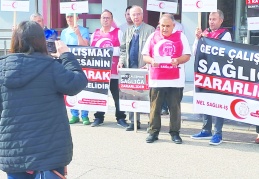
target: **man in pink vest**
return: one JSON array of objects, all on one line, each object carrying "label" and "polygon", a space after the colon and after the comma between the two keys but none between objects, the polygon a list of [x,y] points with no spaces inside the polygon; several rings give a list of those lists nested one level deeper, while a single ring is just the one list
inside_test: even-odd
[{"label": "man in pink vest", "polygon": [[168,14],[163,14],[159,21],[159,26],[161,27],[149,36],[144,47],[142,51],[144,61],[149,65],[149,75],[150,97],[150,110],[149,135],[146,139],[146,143],[151,143],[158,139],[158,137],[161,127],[161,116],[160,114],[163,101],[166,100],[169,108],[170,114],[170,121],[169,132],[171,136],[172,141],[177,144],[181,144],[182,140],[179,134],[181,126],[181,108],[180,104],[183,96],[183,90],[185,83],[185,78],[184,63],[189,61],[191,52],[190,50],[189,43],[185,35],[180,31],[174,31],[175,21],[172,15]]},{"label": "man in pink vest", "polygon": [[[116,109],[115,116],[116,116],[117,124],[125,128],[129,126],[128,125],[125,119],[126,117],[125,112],[119,110],[119,96],[118,79],[118,75],[117,68],[120,52],[120,45],[123,34],[122,31],[117,28],[112,27],[113,19],[113,13],[108,10],[104,10],[101,15],[101,19],[100,19],[102,27],[94,32],[91,37],[91,46],[100,47],[113,47],[113,51],[112,68],[111,72],[110,89],[111,92],[113,97]],[[103,124],[104,118],[104,112],[97,112],[93,115],[95,116],[94,122],[90,126],[95,127]]]},{"label": "man in pink vest", "polygon": [[[196,37],[196,38],[193,45],[193,50],[194,54],[195,54],[198,42],[198,41],[202,36],[210,38],[218,39],[228,41],[232,41],[231,35],[227,28],[222,28],[221,26],[222,24],[224,19],[224,15],[222,11],[221,10],[217,10],[217,12],[211,12],[209,16],[209,28],[208,28],[202,32],[201,28],[197,28],[195,33]],[[222,143],[223,142],[222,137],[222,129],[224,121],[224,118],[219,117],[215,117],[214,134],[213,136],[212,133],[212,120],[213,116],[204,114],[205,115],[201,115],[203,118],[203,126],[201,132],[193,135],[190,137],[193,139],[210,139],[209,145],[218,145]]]},{"label": "man in pink vest", "polygon": [[[164,101],[162,106],[161,115],[168,115],[169,114],[168,109],[168,104],[167,106],[166,101]],[[174,30],[183,32],[184,34],[184,28],[182,24],[175,20],[175,23]],[[173,17],[173,14],[172,15]],[[158,27],[159,29],[159,26]]]}]

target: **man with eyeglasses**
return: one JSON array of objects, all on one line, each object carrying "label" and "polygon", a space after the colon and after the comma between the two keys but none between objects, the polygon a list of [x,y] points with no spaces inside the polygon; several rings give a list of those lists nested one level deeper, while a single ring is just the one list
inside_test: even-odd
[{"label": "man with eyeglasses", "polygon": [[[108,47],[112,46],[113,48],[112,70],[111,71],[110,90],[112,94],[116,109],[115,114],[117,122],[117,126],[118,125],[125,128],[129,126],[128,125],[125,119],[126,117],[125,112],[119,110],[119,98],[118,77],[117,66],[120,53],[120,49],[119,49],[121,42],[122,37],[123,35],[122,31],[117,28],[112,27],[113,19],[113,13],[108,10],[104,10],[101,15],[100,21],[102,26],[100,29],[96,29],[94,33],[92,34],[91,39],[91,46],[100,47]],[[94,115],[95,117],[94,121],[91,125],[92,127],[96,127],[102,125],[104,120],[104,112],[96,112]]]},{"label": "man with eyeglasses", "polygon": [[[130,16],[133,22],[133,26],[130,26],[126,31],[123,36],[122,42],[120,48],[120,57],[118,65],[118,69],[123,67],[128,68],[144,68],[146,64],[143,60],[143,55],[142,57],[141,52],[145,44],[146,40],[149,36],[151,33],[155,31],[155,28],[143,22],[143,9],[139,6],[133,6],[130,10]],[[129,120],[132,122],[126,130],[127,131],[133,131],[134,129],[134,114],[133,112],[129,112]],[[137,113],[137,129],[140,129],[140,113]]]}]

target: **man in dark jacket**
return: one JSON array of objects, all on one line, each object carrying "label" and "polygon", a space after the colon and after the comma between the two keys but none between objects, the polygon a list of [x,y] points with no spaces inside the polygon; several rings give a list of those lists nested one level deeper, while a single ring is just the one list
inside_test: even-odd
[{"label": "man in dark jacket", "polygon": [[75,95],[87,86],[87,79],[75,57],[64,43],[60,41],[55,42],[57,50],[56,57],[60,58],[61,64],[47,55],[45,36],[42,28],[36,22],[26,21],[20,24],[14,31],[12,38],[11,49],[12,54],[0,58],[0,86],[1,90],[0,99],[0,110],[1,114],[0,127],[0,169],[7,172],[8,177],[15,179],[20,179],[24,178],[29,179],[42,173],[63,168],[70,163],[72,159],[73,147],[71,134],[64,99],[64,95]]}]

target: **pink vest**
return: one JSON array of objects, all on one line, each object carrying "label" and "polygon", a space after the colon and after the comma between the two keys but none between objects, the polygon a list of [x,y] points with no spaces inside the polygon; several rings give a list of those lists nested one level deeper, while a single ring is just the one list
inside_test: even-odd
[{"label": "pink vest", "polygon": [[222,36],[224,32],[224,35],[227,31],[228,33],[228,30],[224,28],[219,28],[218,30],[211,32],[213,31],[208,31],[208,29],[204,30],[203,34],[204,33],[207,34],[207,37],[215,39],[220,39],[224,36]]},{"label": "pink vest", "polygon": [[[119,28],[115,28],[114,30],[108,33],[102,33],[99,28],[94,32],[94,36],[92,41],[91,46],[100,47],[102,48],[109,47],[119,48],[120,47],[120,43],[118,38],[118,34]],[[113,56],[112,65],[111,74],[118,74],[117,70],[117,66],[119,59],[119,54],[114,54]]]},{"label": "pink vest", "polygon": [[[154,57],[155,54],[154,49],[158,50],[157,51],[156,53],[157,55],[155,56],[171,56],[171,58],[176,58],[182,56],[183,49],[183,45],[181,39],[181,31],[177,31],[169,36],[167,37],[162,36],[158,30],[154,33],[154,35],[152,39],[151,38],[149,52],[151,57]],[[156,80],[168,80],[179,79],[180,75],[180,70],[179,68],[167,63],[159,63],[159,61],[158,60],[159,66],[160,67],[151,67],[150,70],[150,78]],[[163,40],[164,42],[158,45],[158,41],[159,42]],[[156,47],[157,45],[158,49],[154,47]]]},{"label": "pink vest", "polygon": [[156,30],[158,31],[155,31],[154,35],[150,42],[150,46],[149,51],[151,57],[154,57],[154,46],[161,40],[169,40],[159,47],[159,55],[162,56],[171,56],[172,58],[176,58],[182,56],[183,46],[181,39],[181,31],[177,31],[169,36],[167,37],[162,36],[160,33],[160,31]]}]

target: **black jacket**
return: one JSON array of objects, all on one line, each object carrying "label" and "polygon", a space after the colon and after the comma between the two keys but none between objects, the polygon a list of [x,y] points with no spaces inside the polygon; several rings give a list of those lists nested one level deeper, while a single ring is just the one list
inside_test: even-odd
[{"label": "black jacket", "polygon": [[61,64],[55,60],[45,55],[39,53],[35,53],[31,55],[21,54],[13,54],[6,56],[0,58],[0,87],[1,91],[0,102],[0,110],[1,114],[0,125],[0,169],[6,172],[23,172],[28,170],[39,171],[49,170],[68,165],[72,159],[73,146],[63,94],[75,95],[87,86],[87,79],[79,64],[72,53],[65,53],[60,56]]}]

